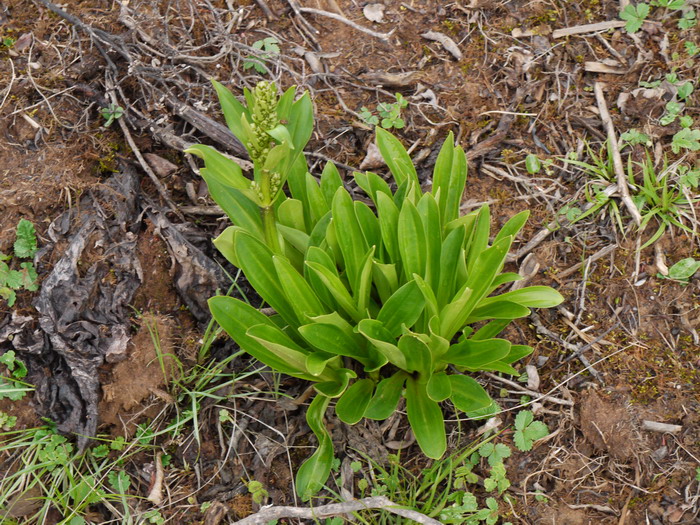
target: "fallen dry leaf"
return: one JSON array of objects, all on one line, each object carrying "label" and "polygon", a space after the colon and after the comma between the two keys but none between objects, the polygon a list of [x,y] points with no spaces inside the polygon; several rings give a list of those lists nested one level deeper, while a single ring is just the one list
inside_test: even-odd
[{"label": "fallen dry leaf", "polygon": [[384,12],[386,7],[382,4],[376,3],[366,5],[363,9],[363,14],[369,21],[377,23],[384,23]]}]

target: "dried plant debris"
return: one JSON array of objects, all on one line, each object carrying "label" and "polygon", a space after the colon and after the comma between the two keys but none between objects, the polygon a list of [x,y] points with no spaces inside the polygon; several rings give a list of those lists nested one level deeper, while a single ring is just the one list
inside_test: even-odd
[{"label": "dried plant debris", "polygon": [[227,285],[227,279],[222,269],[191,242],[181,230],[188,225],[176,225],[170,222],[164,214],[149,208],[147,214],[165,241],[173,262],[174,270],[174,284],[180,296],[193,316],[202,324],[206,324],[211,317],[206,301],[215,294],[217,290]]},{"label": "dried plant debris", "polygon": [[[77,434],[79,448],[84,448],[95,433],[99,422],[98,409],[101,393],[99,367],[106,362],[115,363],[126,359],[131,335],[131,305],[142,280],[142,271],[136,249],[143,216],[138,175],[131,169],[124,167],[104,184],[94,187],[77,206],[58,217],[49,228],[50,245],[40,252],[39,260],[51,250],[62,250],[62,254],[43,283],[34,305],[40,314],[38,319],[16,315],[0,331],[0,345],[11,345],[29,366],[31,382],[36,385],[40,414],[56,422],[59,432]],[[176,287],[195,318],[204,323],[209,319],[205,300],[225,283],[223,271],[180,233],[160,212],[149,209],[148,216],[159,228],[174,259]]]}]

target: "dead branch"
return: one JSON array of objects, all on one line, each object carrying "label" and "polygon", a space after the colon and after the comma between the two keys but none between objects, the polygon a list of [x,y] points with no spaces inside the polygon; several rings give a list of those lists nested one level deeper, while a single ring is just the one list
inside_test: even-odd
[{"label": "dead branch", "polygon": [[[185,220],[184,216],[171,199],[166,188],[161,182],[145,160],[140,150],[133,139],[124,118],[119,118],[117,121],[131,149],[142,168],[150,178],[159,194],[176,216],[184,222]],[[105,81],[112,104],[119,106],[114,88],[115,82],[108,73],[105,76]]]},{"label": "dead branch", "polygon": [[552,31],[552,38],[555,39],[578,34],[589,33],[600,31],[604,31],[613,28],[617,28],[625,26],[626,22],[621,20],[615,20],[611,21],[608,21],[590,24],[569,27],[569,28],[560,29]]},{"label": "dead branch", "polygon": [[440,525],[440,522],[416,511],[402,508],[384,496],[380,496],[324,505],[311,508],[305,508],[286,506],[264,508],[257,513],[234,523],[238,525],[254,525],[263,524],[275,519],[286,518],[318,519],[370,509],[380,509],[410,519],[417,523],[429,525]]},{"label": "dead branch", "polygon": [[586,259],[586,261],[575,264],[566,270],[558,273],[557,276],[560,280],[561,279],[565,278],[572,274],[581,268],[584,264],[588,264],[609,254],[613,252],[618,246],[615,244],[604,247]]},{"label": "dead branch", "polygon": [[357,30],[365,33],[369,35],[380,39],[386,41],[391,37],[395,30],[395,29],[387,33],[380,33],[364,27],[338,14],[313,8],[299,7],[298,12],[313,14],[330,18],[343,23]]},{"label": "dead branch", "polygon": [[461,60],[463,55],[461,51],[457,45],[452,39],[445,35],[439,32],[434,31],[430,31],[420,35],[423,36],[422,37],[432,41],[436,41],[440,43],[457,61]]},{"label": "dead branch", "polygon": [[614,167],[617,177],[617,183],[622,201],[638,227],[641,223],[642,218],[636,206],[631,198],[619,149],[613,123],[609,113],[603,92],[603,84],[595,81],[594,90],[601,119],[607,131],[608,142],[612,151]]}]

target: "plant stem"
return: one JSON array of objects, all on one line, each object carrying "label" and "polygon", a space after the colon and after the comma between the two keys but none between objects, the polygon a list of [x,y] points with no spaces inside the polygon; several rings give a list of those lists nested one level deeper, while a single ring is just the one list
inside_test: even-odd
[{"label": "plant stem", "polygon": [[274,209],[272,205],[267,206],[260,207],[266,243],[274,254],[282,255],[282,250],[279,242],[278,231],[276,225],[276,220],[274,214]]}]

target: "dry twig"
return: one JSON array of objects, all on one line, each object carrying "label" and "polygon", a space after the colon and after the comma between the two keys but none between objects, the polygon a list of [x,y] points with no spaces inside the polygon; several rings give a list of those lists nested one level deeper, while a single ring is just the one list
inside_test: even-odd
[{"label": "dry twig", "polygon": [[608,140],[613,157],[613,162],[617,178],[618,188],[622,201],[638,227],[641,223],[642,218],[636,206],[631,198],[619,149],[613,123],[609,113],[603,92],[603,84],[595,81],[594,90],[601,119],[606,128]]},{"label": "dry twig", "polygon": [[416,511],[402,508],[384,496],[379,496],[339,503],[329,504],[311,508],[305,508],[286,506],[264,508],[255,514],[236,522],[236,525],[254,525],[263,524],[275,519],[286,518],[319,519],[369,509],[380,509],[410,519],[417,523],[428,525],[440,525],[440,522]]},{"label": "dry twig", "polygon": [[299,7],[297,11],[304,13],[327,17],[343,23],[357,30],[385,41],[388,41],[392,34],[394,33],[395,29],[387,33],[380,33],[364,27],[338,14],[313,8]]}]

